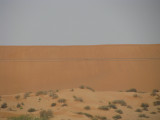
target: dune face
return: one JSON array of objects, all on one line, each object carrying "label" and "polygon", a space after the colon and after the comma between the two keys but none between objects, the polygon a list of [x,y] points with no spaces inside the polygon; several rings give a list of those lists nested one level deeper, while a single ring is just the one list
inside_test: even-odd
[{"label": "dune face", "polygon": [[151,90],[154,88],[159,88],[160,84],[160,44],[155,45],[112,45],[78,46],[0,46],[0,94],[10,94],[29,91],[45,90],[54,89],[60,89],[76,87],[83,84],[91,86],[98,90],[122,90],[130,88],[137,88],[138,90],[147,91]]}]

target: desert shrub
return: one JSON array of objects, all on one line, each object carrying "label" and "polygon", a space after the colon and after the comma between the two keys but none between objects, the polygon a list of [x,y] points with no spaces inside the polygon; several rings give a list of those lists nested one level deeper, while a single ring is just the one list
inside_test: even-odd
[{"label": "desert shrub", "polygon": [[142,102],[141,107],[146,108],[144,107],[149,107],[149,104],[145,103],[143,103]]},{"label": "desert shrub", "polygon": [[138,94],[134,94],[133,97],[137,98],[138,96],[139,98]]},{"label": "desert shrub", "polygon": [[58,95],[54,93],[49,95],[51,96],[49,97],[52,97],[52,99],[57,99],[58,97]]},{"label": "desert shrub", "polygon": [[123,114],[123,111],[119,109],[116,110],[114,111],[120,114]]},{"label": "desert shrub", "polygon": [[60,103],[65,103],[66,101],[66,99],[62,99],[64,98],[60,99],[57,101]]},{"label": "desert shrub", "polygon": [[156,99],[159,100],[160,100],[160,95],[157,95]]},{"label": "desert shrub", "polygon": [[127,108],[132,109],[132,106],[128,105],[127,104]]},{"label": "desert shrub", "polygon": [[56,106],[56,103],[52,103],[51,105],[52,107]]},{"label": "desert shrub", "polygon": [[90,114],[89,113],[77,112],[77,114],[84,115],[89,118],[93,118],[94,117]]},{"label": "desert shrub", "polygon": [[20,95],[16,95],[15,98],[18,99],[20,98]]},{"label": "desert shrub", "polygon": [[110,103],[108,106],[108,107],[113,109],[117,109],[116,105]]},{"label": "desert shrub", "polygon": [[83,99],[80,97],[73,96],[74,100],[76,101],[83,102]]},{"label": "desert shrub", "polygon": [[69,106],[65,103],[61,105],[62,107],[67,106]]},{"label": "desert shrub", "polygon": [[136,92],[138,91],[134,88],[132,88],[128,90],[125,91],[128,92]]},{"label": "desert shrub", "polygon": [[47,95],[48,92],[46,91],[38,91],[37,93],[36,91],[36,96],[43,95]]},{"label": "desert shrub", "polygon": [[18,103],[17,106],[17,108],[20,108],[21,106],[22,105]]},{"label": "desert shrub", "polygon": [[153,102],[153,105],[156,106],[160,105],[160,101],[157,101]]},{"label": "desert shrub", "polygon": [[123,100],[115,100],[111,103],[116,104],[120,104],[122,106],[126,106],[127,105],[125,101]]},{"label": "desert shrub", "polygon": [[135,112],[142,112],[142,110],[138,108],[138,109],[135,110]]},{"label": "desert shrub", "polygon": [[82,89],[86,88],[82,85],[78,88]]},{"label": "desert shrub", "polygon": [[52,117],[53,117],[53,112],[50,110],[43,110],[41,111],[40,112],[40,118],[46,119],[46,120]]},{"label": "desert shrub", "polygon": [[27,110],[29,111],[27,112],[35,112],[36,110],[37,109],[31,108]]},{"label": "desert shrub", "polygon": [[150,114],[156,114],[156,112],[150,112]]},{"label": "desert shrub", "polygon": [[29,97],[30,97],[31,92],[28,92],[24,94],[24,99],[28,98]]},{"label": "desert shrub", "polygon": [[4,102],[1,106],[1,108],[7,108],[7,106],[8,108],[7,103]]},{"label": "desert shrub", "polygon": [[114,120],[117,120],[122,118],[121,115],[116,115],[112,117]]},{"label": "desert shrub", "polygon": [[96,116],[91,120],[107,120],[107,117],[103,116],[98,116],[100,115]]},{"label": "desert shrub", "polygon": [[8,120],[44,120],[46,119],[42,119],[40,118],[27,115],[23,115],[21,116],[8,118]]},{"label": "desert shrub", "polygon": [[87,86],[86,89],[88,89],[94,92],[96,91],[92,88]]},{"label": "desert shrub", "polygon": [[107,111],[108,110],[109,110],[108,106],[99,106],[98,109]]},{"label": "desert shrub", "polygon": [[139,114],[139,117],[144,118],[149,118],[149,116],[147,116],[144,114]]},{"label": "desert shrub", "polygon": [[90,110],[91,109],[90,106],[85,106],[84,109],[86,110]]},{"label": "desert shrub", "polygon": [[73,89],[69,90],[72,92],[75,90]]}]

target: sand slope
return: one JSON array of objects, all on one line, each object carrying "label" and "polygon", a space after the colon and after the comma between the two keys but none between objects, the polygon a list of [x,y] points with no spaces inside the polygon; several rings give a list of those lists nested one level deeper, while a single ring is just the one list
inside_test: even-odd
[{"label": "sand slope", "polygon": [[[0,111],[0,119],[4,119],[8,117],[14,116],[18,116],[24,114],[31,114],[35,116],[39,116],[39,112],[42,110],[47,110],[49,109],[53,111],[54,115],[54,117],[50,119],[53,120],[90,120],[92,119],[84,115],[78,114],[77,115],[78,112],[87,113],[93,116],[102,116],[107,117],[108,120],[113,120],[113,116],[118,114],[122,116],[122,120],[142,120],[139,116],[140,114],[144,114],[150,118],[142,118],[144,119],[149,120],[159,120],[160,118],[160,105],[155,106],[154,107],[153,102],[158,101],[160,101],[160,92],[157,92],[155,96],[150,96],[151,92],[146,93],[138,92],[126,92],[100,91],[96,91],[94,92],[89,89],[83,88],[85,89],[76,88],[74,89],[65,89],[57,91],[52,91],[46,92],[48,93],[44,95],[40,95],[36,96],[36,93],[32,93],[25,99],[24,100],[24,95],[25,93],[10,95],[5,95],[1,96],[1,98],[0,105],[5,102],[7,103],[8,107],[6,108],[1,108]],[[98,109],[100,106],[104,106],[109,105],[109,103],[113,104],[118,108],[116,109],[110,108],[107,111]],[[124,100],[127,104],[123,106],[119,104],[115,104],[112,102],[116,100]],[[142,109],[141,104],[146,102],[149,106],[147,111]],[[67,106],[62,106],[64,103],[59,103],[58,100],[60,99],[64,99],[66,100],[65,104],[67,104]],[[37,112],[33,112],[31,113],[26,111],[30,108],[35,108]],[[75,96],[82,99],[84,101],[76,101],[73,96]],[[21,105],[22,109],[16,107],[18,103],[22,103],[25,105]],[[123,111],[122,115],[118,113],[115,111],[119,109]],[[58,97],[53,99],[53,95],[52,97],[49,95],[53,94],[51,95],[55,94],[59,96]],[[90,106],[90,110],[87,110],[83,108],[86,106]],[[136,112],[134,111],[139,108],[143,111],[141,112]],[[20,98],[18,100],[14,97],[20,94]],[[51,106],[52,103],[56,103],[56,106]],[[155,112],[155,114],[151,114],[151,112]]]},{"label": "sand slope", "polygon": [[88,85],[93,87],[98,90],[121,90],[131,88],[136,88],[140,90],[148,91],[154,88],[159,88],[160,82],[160,44],[155,45],[106,45],[84,46],[0,46],[0,94],[11,94],[20,92],[41,90],[58,89],[58,88],[63,89],[69,88],[76,87],[82,84]]}]

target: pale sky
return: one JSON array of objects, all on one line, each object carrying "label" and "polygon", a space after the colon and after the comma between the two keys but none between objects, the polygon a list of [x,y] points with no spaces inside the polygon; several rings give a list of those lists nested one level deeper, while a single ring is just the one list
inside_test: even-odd
[{"label": "pale sky", "polygon": [[0,0],[0,45],[85,45],[108,44],[160,44],[160,0]]}]

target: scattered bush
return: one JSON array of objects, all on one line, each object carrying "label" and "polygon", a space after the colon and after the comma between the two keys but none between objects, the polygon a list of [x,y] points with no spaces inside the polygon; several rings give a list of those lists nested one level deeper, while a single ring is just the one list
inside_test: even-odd
[{"label": "scattered bush", "polygon": [[77,112],[77,114],[84,115],[89,118],[93,118],[94,117],[90,114],[81,112]]},{"label": "scattered bush", "polygon": [[52,107],[56,106],[56,103],[52,103],[51,105]]},{"label": "scattered bush", "polygon": [[110,103],[108,106],[108,107],[113,109],[117,109],[116,105]]},{"label": "scattered bush", "polygon": [[83,99],[80,97],[73,96],[74,100],[76,101],[83,102]]},{"label": "scattered bush", "polygon": [[132,109],[132,106],[128,105],[127,104],[127,108]]},{"label": "scattered bush", "polygon": [[92,88],[87,86],[86,89],[88,89],[92,91],[93,92],[94,92],[96,91]]},{"label": "scattered bush", "polygon": [[142,112],[142,110],[138,108],[138,109],[135,110],[135,112]]},{"label": "scattered bush", "polygon": [[120,104],[122,106],[126,106],[127,105],[125,101],[123,100],[115,100],[111,103],[116,104]]},{"label": "scattered bush", "polygon": [[98,109],[107,111],[108,110],[109,110],[108,106],[101,106],[99,107],[98,108]]},{"label": "scattered bush", "polygon": [[152,112],[149,114],[156,114],[156,112]]},{"label": "scattered bush", "polygon": [[42,119],[40,118],[27,115],[21,115],[23,116],[15,117],[8,118],[8,120],[44,120],[46,119]]},{"label": "scattered bush", "polygon": [[112,117],[114,120],[117,120],[122,118],[121,115],[116,115]]},{"label": "scattered bush", "polygon": [[62,107],[67,106],[69,106],[65,103],[61,105]]},{"label": "scattered bush", "polygon": [[144,114],[139,114],[139,117],[144,118],[149,118],[149,116],[147,116]]},{"label": "scattered bush", "polygon": [[138,94],[134,94],[133,97],[137,98],[138,96],[139,98]]},{"label": "scattered bush", "polygon": [[20,97],[20,95],[15,96],[16,99],[19,99]]},{"label": "scattered bush", "polygon": [[136,92],[138,91],[134,88],[132,88],[128,90],[125,91],[128,92]]},{"label": "scattered bush", "polygon": [[103,116],[96,116],[91,120],[107,120],[107,117]]},{"label": "scattered bush", "polygon": [[17,108],[20,108],[21,106],[22,105],[18,103],[17,106]]},{"label": "scattered bush", "polygon": [[58,102],[61,103],[65,103],[66,101],[66,99],[59,99]]},{"label": "scattered bush", "polygon": [[1,108],[7,108],[7,106],[8,108],[7,103],[4,102],[1,106]]},{"label": "scattered bush", "polygon": [[82,89],[86,88],[82,85],[78,88]]},{"label": "scattered bush", "polygon": [[46,112],[46,110],[42,110],[41,112],[40,110],[40,118],[44,118],[42,119],[47,120],[52,117],[53,117],[53,112],[51,110],[47,110]]},{"label": "scattered bush", "polygon": [[153,105],[156,106],[160,105],[160,101],[157,101],[153,102]]},{"label": "scattered bush", "polygon": [[48,92],[46,91],[38,91],[36,94],[36,96],[43,95],[47,95]]},{"label": "scattered bush", "polygon": [[30,97],[31,92],[28,92],[24,94],[24,99],[28,98],[29,97]]},{"label": "scattered bush", "polygon": [[85,106],[84,109],[86,110],[90,110],[91,109],[90,106]]},{"label": "scattered bush", "polygon": [[29,111],[27,112],[35,112],[36,110],[37,109],[31,108],[27,110]]},{"label": "scattered bush", "polygon": [[120,114],[123,114],[123,111],[119,109],[116,110],[114,111]]}]

